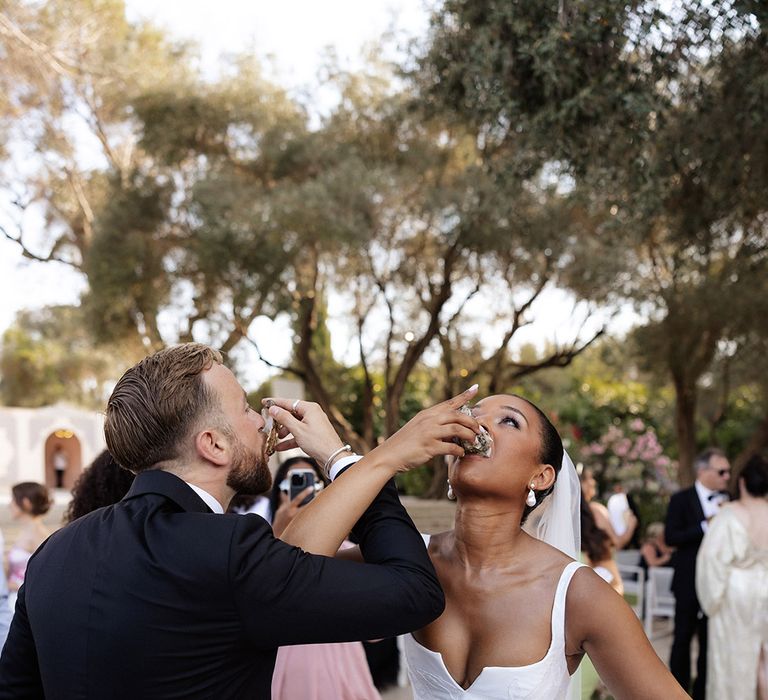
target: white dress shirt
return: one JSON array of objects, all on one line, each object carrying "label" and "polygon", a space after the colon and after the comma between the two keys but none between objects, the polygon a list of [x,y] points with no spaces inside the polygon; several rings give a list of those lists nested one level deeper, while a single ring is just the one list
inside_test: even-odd
[{"label": "white dress shirt", "polygon": [[355,463],[363,457],[357,454],[353,454],[337,460],[329,471],[329,479],[333,482],[341,470],[350,465]]},{"label": "white dress shirt", "polygon": [[714,516],[718,513],[720,505],[726,499],[723,495],[704,486],[700,481],[696,480],[694,485],[701,504],[705,519],[701,523],[702,530],[707,533],[708,525],[708,519]]},{"label": "white dress shirt", "polygon": [[214,513],[223,514],[224,510],[221,504],[210,494],[206,491],[188,482],[185,482],[206,504]]}]

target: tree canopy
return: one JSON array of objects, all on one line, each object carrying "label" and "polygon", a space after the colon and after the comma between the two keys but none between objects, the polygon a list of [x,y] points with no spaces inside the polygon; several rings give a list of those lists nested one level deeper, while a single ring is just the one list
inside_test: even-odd
[{"label": "tree canopy", "polygon": [[[396,430],[420,403],[447,397],[474,380],[489,392],[548,386],[533,380],[567,368],[583,353],[600,353],[612,345],[600,324],[523,349],[518,332],[538,316],[542,295],[557,288],[602,317],[629,302],[644,321],[626,339],[623,358],[654,390],[675,395],[669,426],[655,425],[663,439],[672,434],[683,481],[690,480],[693,455],[707,441],[719,441],[740,396],[758,396],[752,430],[732,440],[733,450],[754,451],[768,444],[765,383],[742,362],[764,344],[768,240],[766,229],[768,53],[765,12],[760,2],[548,2],[446,0],[434,11],[428,35],[401,66],[374,58],[354,73],[329,63],[325,85],[338,99],[321,117],[265,74],[251,55],[228,59],[215,79],[201,75],[194,45],[174,42],[153,25],[128,21],[121,0],[55,0],[42,4],[11,0],[0,9],[0,47],[5,61],[0,83],[0,231],[34,261],[61,261],[79,270],[88,282],[77,321],[92,344],[145,350],[194,339],[231,351],[249,345],[275,370],[299,376],[348,441],[363,451]],[[74,311],[53,310],[20,317],[3,342],[4,398],[15,403],[33,385],[41,403],[56,397],[33,378],[59,372],[57,361],[27,364],[20,359],[35,343],[55,354],[44,329],[75,321]],[[255,320],[289,319],[295,350],[285,362],[263,356],[264,339],[253,334]],[[589,402],[563,409],[589,433],[605,416]],[[329,314],[351,343],[344,357],[333,352],[328,328]],[[597,383],[582,377],[551,385],[556,392]],[[35,216],[45,224],[40,235],[34,229]]]}]

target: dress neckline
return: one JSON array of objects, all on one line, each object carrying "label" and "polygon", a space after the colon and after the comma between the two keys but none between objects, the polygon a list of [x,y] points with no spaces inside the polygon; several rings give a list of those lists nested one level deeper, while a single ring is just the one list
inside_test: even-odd
[{"label": "dress neckline", "polygon": [[[546,662],[554,651],[556,639],[556,632],[555,611],[561,591],[562,586],[570,582],[570,573],[586,565],[579,562],[573,561],[566,565],[561,573],[552,603],[550,630],[551,637],[549,646],[544,656],[534,663],[518,666],[484,666],[467,688],[460,685],[448,670],[441,652],[432,650],[420,643],[410,632],[409,636],[417,648],[438,660],[446,676],[459,692],[470,693],[486,672],[497,670],[506,671],[511,670],[520,671],[534,668]],[[564,627],[565,609],[565,595],[562,596],[563,615],[562,636],[564,641],[565,631]],[[563,661],[567,668],[567,662],[563,656]]]}]

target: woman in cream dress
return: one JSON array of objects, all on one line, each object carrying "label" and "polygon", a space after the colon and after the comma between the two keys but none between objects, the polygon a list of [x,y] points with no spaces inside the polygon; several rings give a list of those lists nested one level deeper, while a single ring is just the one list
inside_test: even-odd
[{"label": "woman in cream dress", "polygon": [[708,672],[706,694],[707,700],[768,700],[768,499],[768,462],[757,455],[749,461],[738,478],[740,499],[723,507],[711,522],[698,553],[696,572],[696,587],[701,606],[709,617]]}]

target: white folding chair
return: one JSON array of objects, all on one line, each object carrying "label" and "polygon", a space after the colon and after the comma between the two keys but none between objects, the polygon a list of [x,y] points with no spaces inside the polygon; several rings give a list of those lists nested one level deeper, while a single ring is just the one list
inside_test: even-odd
[{"label": "white folding chair", "polygon": [[622,549],[614,551],[614,558],[619,566],[626,565],[635,567],[639,565],[641,560],[641,554],[639,549]]},{"label": "white folding chair", "polygon": [[645,571],[642,567],[623,564],[619,563],[617,567],[622,579],[624,587],[624,596],[630,606],[634,611],[639,619],[643,620],[643,607],[645,591]]},{"label": "white folding chair", "polygon": [[655,617],[663,617],[674,620],[675,610],[675,599],[671,589],[672,576],[674,571],[672,567],[649,567],[646,594],[646,605],[644,621],[645,632],[650,640],[653,629],[653,622]]}]

